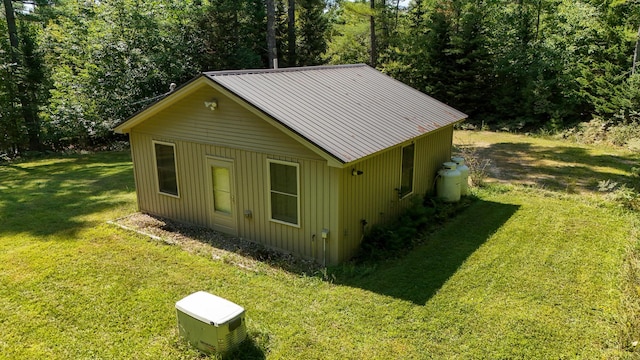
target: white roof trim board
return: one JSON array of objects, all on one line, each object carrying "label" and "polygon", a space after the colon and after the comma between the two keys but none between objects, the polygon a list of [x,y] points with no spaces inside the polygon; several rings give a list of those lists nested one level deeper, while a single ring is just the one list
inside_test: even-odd
[{"label": "white roof trim board", "polygon": [[176,101],[187,96],[204,81],[212,81],[217,86],[236,96],[250,107],[281,125],[306,141],[314,147],[329,155],[328,159],[334,159],[343,164],[351,163],[465,119],[467,115],[364,64],[321,66],[275,69],[224,71],[206,72],[115,127],[116,132],[126,132]]},{"label": "white roof trim board", "polygon": [[364,64],[349,65],[253,70],[205,72],[205,76],[236,95],[342,162],[349,163],[460,121],[467,115]]}]

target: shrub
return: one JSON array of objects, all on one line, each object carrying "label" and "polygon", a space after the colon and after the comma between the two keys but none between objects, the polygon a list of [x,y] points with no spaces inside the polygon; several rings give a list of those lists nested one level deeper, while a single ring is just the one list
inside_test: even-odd
[{"label": "shrub", "polygon": [[634,210],[640,210],[640,195],[638,192],[624,184],[609,194],[608,198],[623,207],[627,209]]},{"label": "shrub", "polygon": [[626,209],[633,210],[640,210],[640,194],[634,189],[624,184],[620,185],[616,182],[608,180],[598,182],[598,191],[607,193],[605,197],[609,200],[617,204]]},{"label": "shrub", "polygon": [[457,156],[461,156],[465,159],[465,163],[469,169],[469,178],[471,179],[471,183],[475,186],[484,186],[486,182],[486,178],[488,177],[488,170],[491,164],[491,160],[489,159],[483,158],[477,148],[467,144],[462,144],[457,147]]},{"label": "shrub", "polygon": [[640,119],[634,119],[624,122],[616,122],[613,120],[604,120],[600,118],[595,118],[588,122],[581,123],[575,127],[565,131],[560,135],[564,138],[567,138],[579,143],[590,144],[601,144],[631,148],[631,149],[640,148],[640,143],[637,142],[640,137]]},{"label": "shrub", "polygon": [[390,223],[373,225],[364,237],[357,255],[354,260],[359,263],[397,257],[413,248],[424,240],[424,234],[440,226],[452,218],[475,200],[475,196],[468,196],[455,203],[447,203],[437,198],[425,198],[413,197],[411,205],[394,221]]}]

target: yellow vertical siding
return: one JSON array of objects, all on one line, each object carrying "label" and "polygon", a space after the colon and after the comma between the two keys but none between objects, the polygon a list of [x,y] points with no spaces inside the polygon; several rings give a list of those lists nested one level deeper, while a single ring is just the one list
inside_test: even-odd
[{"label": "yellow vertical siding", "polygon": [[[339,261],[344,261],[355,253],[361,241],[363,233],[361,223],[362,218],[367,221],[366,230],[375,224],[387,222],[395,218],[405,206],[409,205],[411,195],[399,200],[397,189],[400,185],[401,177],[401,161],[402,147],[399,146],[357,163],[352,166],[341,171],[341,182],[342,186],[340,198],[341,230],[343,238],[339,248]],[[450,126],[415,140],[414,179],[414,189],[412,195],[421,196],[432,191],[436,174],[442,163],[449,160],[451,153],[451,144],[453,128]],[[363,171],[363,175],[353,176],[352,169]]]},{"label": "yellow vertical siding", "polygon": [[[139,202],[139,209],[144,212],[167,217],[188,223],[205,226],[209,224],[207,204],[208,197],[212,196],[212,189],[208,188],[210,172],[206,161],[207,157],[213,157],[234,159],[235,197],[234,210],[238,219],[238,236],[321,262],[323,258],[321,235],[322,228],[329,229],[331,234],[338,234],[337,218],[333,209],[337,208],[337,197],[333,195],[337,193],[337,170],[327,166],[325,161],[310,160],[278,155],[273,155],[219,146],[201,144],[131,131],[132,150]],[[269,220],[267,178],[267,158],[299,163],[300,169],[300,228],[278,223]],[[179,199],[158,193],[156,182],[152,143],[153,140],[160,140],[175,144],[179,184]],[[329,254],[332,249],[327,249],[327,259],[337,258],[337,253]],[[251,211],[252,215],[249,219],[244,216],[245,209]]]},{"label": "yellow vertical siding", "polygon": [[417,190],[420,194],[432,194],[435,190],[435,179],[438,171],[444,162],[450,161],[451,157],[451,150],[453,135],[453,124],[451,126],[441,129],[423,138],[419,139],[416,143],[416,162],[415,173],[416,179],[421,178],[422,180],[416,182]]},{"label": "yellow vertical siding", "polygon": [[[330,167],[324,159],[234,102],[223,97],[210,88],[201,88],[191,97],[169,107],[131,130],[130,136],[139,207],[141,211],[203,226],[209,226],[208,198],[212,196],[207,157],[227,158],[234,160],[235,198],[234,208],[238,222],[238,236],[302,256],[333,264],[344,261],[353,255],[359,246],[362,236],[361,219],[368,220],[367,230],[374,224],[387,221],[397,216],[400,210],[409,203],[408,199],[399,199],[396,189],[400,187],[402,148],[399,146],[366,159],[344,169]],[[267,188],[268,165],[267,158],[298,163],[300,172],[300,228],[269,221],[269,192]],[[414,194],[422,195],[432,190],[436,173],[442,163],[450,158],[452,131],[451,126],[415,140]],[[153,140],[169,142],[175,145],[179,187],[179,198],[158,193],[154,162]],[[214,97],[218,98],[219,108],[213,112],[204,107],[203,102]],[[324,228],[330,231],[325,255],[321,234]],[[352,176],[351,170],[362,170],[364,175]],[[251,212],[251,217],[244,217],[245,210]]]},{"label": "yellow vertical siding", "polygon": [[[135,132],[159,136],[163,136],[195,143],[206,144],[272,154],[294,154],[298,157],[314,159],[321,159],[318,155],[266,122],[258,118],[251,112],[234,101],[225,97],[209,86],[205,86],[197,90],[187,98],[172,105],[134,128]],[[213,112],[204,106],[204,102],[214,98],[218,99],[218,108]]]}]

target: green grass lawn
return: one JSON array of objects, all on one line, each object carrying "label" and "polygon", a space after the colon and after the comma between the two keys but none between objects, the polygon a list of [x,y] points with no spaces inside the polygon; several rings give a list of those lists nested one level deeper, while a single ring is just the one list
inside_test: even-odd
[{"label": "green grass lawn", "polygon": [[105,222],[131,213],[136,209],[131,163],[128,153],[103,153],[91,155],[65,156],[0,166],[0,359],[195,359],[201,356],[178,338],[174,302],[191,293],[203,289],[246,307],[249,339],[236,358],[299,359],[481,359],[636,358],[632,342],[638,333],[628,329],[630,317],[625,289],[631,287],[627,271],[631,251],[637,249],[638,216],[604,201],[597,195],[584,196],[529,187],[497,186],[475,191],[479,200],[403,258],[360,267],[347,265],[328,270],[331,281],[323,281],[321,274],[297,274],[264,265],[251,270],[200,253],[196,254],[111,226]]}]

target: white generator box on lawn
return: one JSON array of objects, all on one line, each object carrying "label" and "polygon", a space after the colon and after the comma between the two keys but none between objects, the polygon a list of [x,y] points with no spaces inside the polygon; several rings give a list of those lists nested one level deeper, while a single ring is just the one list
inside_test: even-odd
[{"label": "white generator box on lawn", "polygon": [[178,326],[180,335],[200,351],[211,354],[216,353],[224,353],[234,348],[246,338],[245,312],[244,308],[230,301],[203,291],[199,291],[184,298],[176,303]]}]

